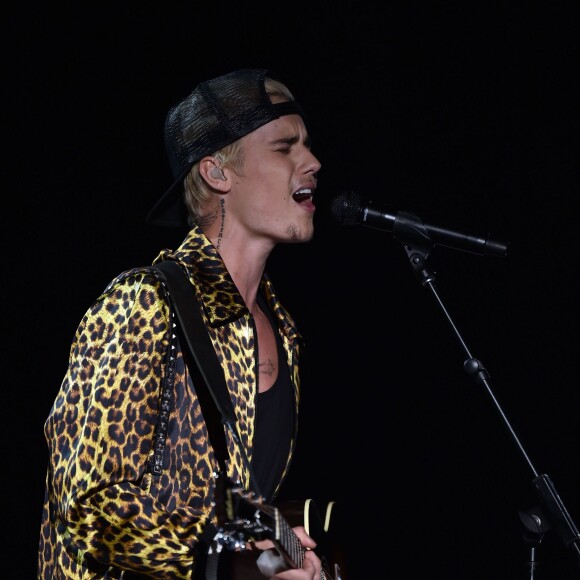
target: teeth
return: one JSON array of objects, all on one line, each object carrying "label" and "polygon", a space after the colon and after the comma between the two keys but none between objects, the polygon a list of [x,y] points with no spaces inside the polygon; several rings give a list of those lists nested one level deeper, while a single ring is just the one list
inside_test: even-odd
[{"label": "teeth", "polygon": [[299,202],[303,201],[310,198],[312,195],[312,191],[310,188],[306,188],[298,191],[293,194],[294,199]]}]

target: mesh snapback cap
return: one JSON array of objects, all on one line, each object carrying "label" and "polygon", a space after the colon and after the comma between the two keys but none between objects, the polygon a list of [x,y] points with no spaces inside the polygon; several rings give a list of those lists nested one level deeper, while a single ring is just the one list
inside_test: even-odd
[{"label": "mesh snapback cap", "polygon": [[265,90],[266,69],[241,69],[199,84],[192,93],[170,109],[165,121],[164,138],[166,151],[175,181],[148,213],[146,219],[147,224],[171,227],[188,227],[187,211],[183,198],[183,182],[193,165],[205,156],[210,155],[266,124],[284,115],[297,114],[304,116],[302,109],[294,100],[273,104]]}]

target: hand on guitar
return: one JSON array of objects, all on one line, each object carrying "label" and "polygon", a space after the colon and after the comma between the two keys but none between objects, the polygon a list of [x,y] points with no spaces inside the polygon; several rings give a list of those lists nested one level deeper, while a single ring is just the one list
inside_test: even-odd
[{"label": "hand on guitar", "polygon": [[[216,490],[216,510],[219,526],[208,555],[208,567],[211,571],[205,580],[252,580],[267,578],[278,580],[343,580],[338,562],[334,564],[334,572],[330,571],[326,555],[322,554],[318,546],[319,538],[312,533],[313,525],[319,517],[310,500],[306,502],[287,502],[286,508],[291,519],[300,520],[290,524],[284,516],[280,508],[265,503],[263,499],[233,483],[228,478],[220,478]],[[325,520],[329,520],[330,510],[328,506]],[[298,503],[303,509],[295,509]],[[326,543],[322,538],[321,545]]]},{"label": "hand on guitar", "polygon": [[[303,526],[295,526],[292,530],[302,546],[305,550],[301,568],[288,569],[269,577],[273,580],[319,580],[321,577],[321,562],[319,558],[313,550],[317,544],[306,532]],[[274,551],[274,543],[270,540],[262,540],[253,543],[256,548],[264,551],[263,555],[258,560],[262,560],[261,565],[262,572],[267,574],[270,558],[274,559],[274,567],[277,560],[277,555]]]}]

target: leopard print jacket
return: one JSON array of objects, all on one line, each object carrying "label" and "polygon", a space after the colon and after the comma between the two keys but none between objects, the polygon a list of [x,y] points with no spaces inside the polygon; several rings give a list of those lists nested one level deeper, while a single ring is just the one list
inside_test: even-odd
[{"label": "leopard print jacket", "polygon": [[[219,467],[212,449],[196,392],[173,328],[174,312],[165,286],[152,267],[128,269],[113,280],[85,314],[77,330],[70,350],[69,367],[44,425],[49,457],[40,537],[38,578],[43,580],[139,577],[156,578],[193,578],[196,560],[195,551],[204,531],[217,524],[214,504],[215,474]],[[212,243],[194,226],[177,251],[163,250],[154,261],[175,260],[185,269],[199,299],[211,339],[222,366],[235,411],[240,439],[251,462],[257,399],[257,355],[255,347],[253,319]],[[294,391],[296,424],[285,469],[278,488],[286,476],[294,452],[299,399],[298,359],[302,341],[293,321],[278,299],[266,274],[261,286],[278,324],[288,361]],[[248,486],[249,474],[231,434],[227,432],[228,476]]]}]

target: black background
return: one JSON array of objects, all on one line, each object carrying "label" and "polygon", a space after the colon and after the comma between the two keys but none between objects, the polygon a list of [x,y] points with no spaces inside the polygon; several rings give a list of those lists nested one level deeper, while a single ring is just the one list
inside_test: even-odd
[{"label": "black background", "polygon": [[[302,427],[296,460],[284,496],[337,500],[340,529],[348,563],[348,580],[371,577],[508,580],[531,577],[518,513],[538,504],[531,480],[540,473],[549,474],[573,520],[580,516],[578,345],[578,275],[576,194],[579,181],[580,125],[578,79],[579,32],[573,2],[382,2],[374,9],[362,2],[312,2],[307,4],[237,3],[92,3],[66,9],[49,3],[25,3],[3,9],[2,34],[4,314],[3,526],[9,541],[7,554],[24,577],[34,577],[46,458],[43,424],[66,369],[70,340],[86,308],[116,274],[127,268],[150,263],[162,247],[177,247],[182,233],[145,226],[144,215],[171,181],[161,132],[166,111],[201,81],[245,66],[267,67],[284,79],[306,111],[314,150],[323,163],[317,192],[316,239],[306,245],[277,247],[269,266],[281,298],[293,314],[306,340]],[[489,370],[492,392],[530,459],[518,448],[488,391],[462,370],[466,355],[429,289],[416,281],[401,245],[386,232],[337,224],[328,211],[332,198],[351,189],[393,211],[413,212],[426,222],[511,243],[506,258],[480,256],[436,246],[427,260],[438,292],[471,352]],[[550,529],[537,549],[537,580],[565,580],[579,577],[578,556]]]}]

